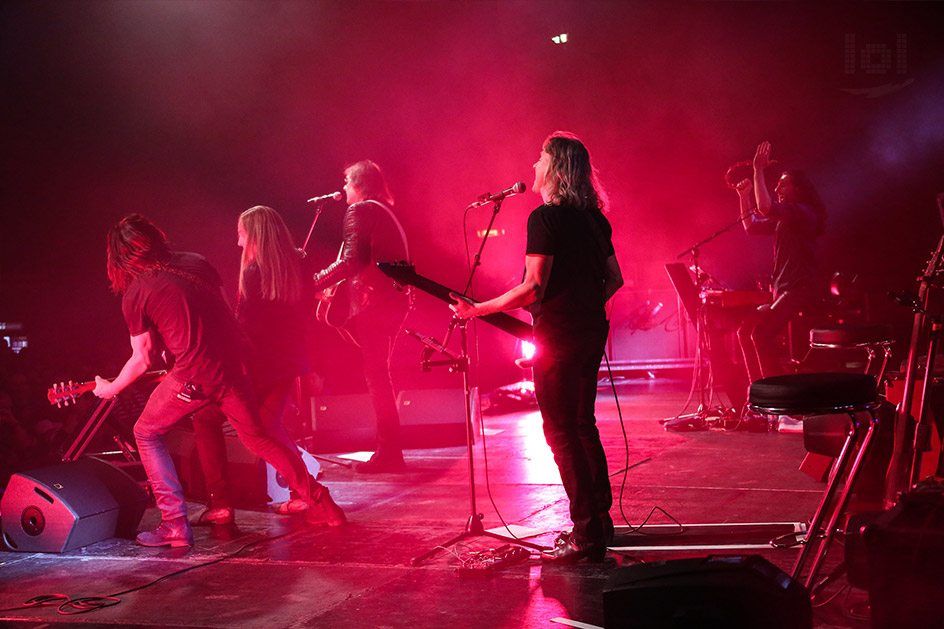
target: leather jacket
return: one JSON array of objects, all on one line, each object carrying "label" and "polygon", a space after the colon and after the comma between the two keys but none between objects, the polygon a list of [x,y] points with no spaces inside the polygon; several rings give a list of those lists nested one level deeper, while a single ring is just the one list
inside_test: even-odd
[{"label": "leather jacket", "polygon": [[359,310],[367,306],[368,302],[373,305],[394,295],[392,282],[376,268],[375,262],[400,260],[406,255],[402,241],[395,224],[384,208],[374,202],[366,201],[349,205],[343,220],[343,242],[339,258],[327,267],[314,275],[314,288],[317,292],[344,280],[350,280],[355,294],[362,296],[355,308]]},{"label": "leather jacket", "polygon": [[343,220],[343,245],[338,259],[327,267],[314,275],[314,289],[318,291],[333,285],[342,280],[353,278],[371,265],[372,258],[371,245],[371,237],[376,217],[371,204],[364,202],[359,202],[348,207]]}]

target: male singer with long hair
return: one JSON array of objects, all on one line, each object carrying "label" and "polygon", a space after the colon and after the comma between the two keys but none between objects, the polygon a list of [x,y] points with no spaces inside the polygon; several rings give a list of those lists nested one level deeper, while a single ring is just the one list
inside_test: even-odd
[{"label": "male singer with long hair", "polygon": [[553,453],[569,501],[573,530],[559,534],[553,550],[543,555],[546,561],[566,562],[579,560],[602,561],[613,536],[613,522],[609,514],[612,498],[607,463],[594,416],[597,376],[609,328],[604,305],[623,284],[612,241],[612,228],[603,213],[607,199],[598,182],[588,151],[576,135],[557,131],[545,140],[535,171],[533,190],[545,201],[528,218],[524,280],[520,285],[493,299],[475,304],[452,293],[457,303],[451,307],[458,317],[467,318],[527,306],[533,315],[533,330],[537,351],[533,367],[535,390],[542,415],[545,438]]},{"label": "male singer with long hair", "polygon": [[187,508],[179,479],[164,437],[177,422],[206,405],[219,405],[248,449],[270,463],[309,504],[306,521],[336,526],[344,522],[343,512],[332,501],[327,488],[311,480],[297,450],[290,450],[270,437],[261,423],[254,394],[242,362],[240,336],[236,321],[223,299],[221,277],[205,258],[195,253],[171,252],[162,231],[142,215],[130,215],[118,223],[107,235],[107,269],[113,292],[122,295],[122,309],[130,334],[132,353],[113,382],[97,377],[94,394],[101,398],[114,397],[149,369],[154,349],[163,345],[173,358],[173,366],[151,395],[134,427],[135,442],[163,521],[155,531],[138,534],[137,543],[146,546],[192,546],[194,534],[186,517]]},{"label": "male singer with long hair", "polygon": [[344,281],[346,290],[335,294],[335,302],[341,293],[349,296],[344,306],[349,322],[347,326],[361,347],[366,381],[377,419],[376,449],[371,458],[355,467],[358,473],[398,473],[405,469],[400,436],[400,423],[390,371],[390,363],[394,341],[403,323],[409,306],[408,299],[376,267],[375,263],[409,259],[408,245],[404,231],[392,209],[393,200],[380,167],[370,160],[364,160],[345,168],[344,189],[348,206],[343,221],[343,243],[337,260],[314,276],[315,291],[328,289]]}]

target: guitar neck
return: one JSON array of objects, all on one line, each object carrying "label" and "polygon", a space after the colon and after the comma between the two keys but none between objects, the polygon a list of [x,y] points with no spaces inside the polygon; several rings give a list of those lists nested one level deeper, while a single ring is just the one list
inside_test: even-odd
[{"label": "guitar neck", "polygon": [[[411,265],[405,265],[381,262],[376,265],[385,274],[401,284],[412,285],[438,299],[450,304],[455,301],[449,296],[450,292],[462,294],[439,283],[417,274]],[[494,313],[479,317],[479,319],[493,326],[522,340],[532,341],[532,326],[506,313]]]},{"label": "guitar neck", "polygon": [[[51,405],[56,405],[58,406],[67,405],[83,394],[94,390],[96,384],[95,380],[86,382],[75,383],[71,382],[54,384],[47,392],[47,399]],[[167,372],[166,370],[159,370],[147,372],[138,378],[137,382],[143,382],[160,381]]]}]

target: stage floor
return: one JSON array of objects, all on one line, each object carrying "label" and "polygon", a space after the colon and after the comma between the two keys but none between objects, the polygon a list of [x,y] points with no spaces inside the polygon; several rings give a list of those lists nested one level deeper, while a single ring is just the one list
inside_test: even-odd
[{"label": "stage floor", "polygon": [[[535,556],[486,574],[457,574],[457,568],[475,552],[498,548],[505,542],[487,536],[473,537],[443,549],[415,567],[410,560],[443,544],[465,530],[471,512],[468,457],[464,447],[406,451],[407,473],[364,476],[343,465],[322,461],[323,481],[350,520],[337,529],[312,529],[295,517],[281,517],[263,510],[237,510],[237,525],[219,530],[198,527],[193,549],[147,549],[123,539],[112,539],[60,554],[0,552],[0,616],[3,626],[29,628],[53,625],[148,627],[507,627],[604,626],[603,590],[607,577],[620,566],[707,555],[760,555],[789,574],[798,550],[770,548],[766,528],[759,533],[730,527],[689,527],[680,535],[675,524],[804,523],[811,517],[825,487],[797,469],[805,454],[802,435],[715,428],[704,432],[666,432],[658,421],[683,411],[690,383],[675,378],[643,378],[617,383],[622,421],[608,385],[599,390],[597,416],[611,471],[618,548],[602,564],[544,565]],[[550,546],[557,532],[569,528],[567,504],[552,457],[543,439],[539,412],[536,408],[485,418],[487,458],[480,439],[474,449],[475,496],[485,529],[501,528],[502,522],[541,531],[527,541]],[[865,591],[844,588],[844,578],[827,588],[822,600],[837,595],[813,613],[815,627],[869,627],[858,616],[867,611]],[[101,597],[143,586],[183,569],[190,569],[142,589],[121,595],[119,604],[78,615],[62,615],[55,606],[23,607],[24,602],[38,596]],[[154,527],[160,514],[152,507],[147,510],[141,528]],[[830,565],[842,558],[838,543],[830,554]]]}]

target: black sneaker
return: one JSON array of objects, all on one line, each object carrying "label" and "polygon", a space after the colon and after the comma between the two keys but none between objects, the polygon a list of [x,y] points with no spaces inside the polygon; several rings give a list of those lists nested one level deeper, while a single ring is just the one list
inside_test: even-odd
[{"label": "black sneaker", "polygon": [[406,467],[402,454],[392,455],[378,455],[376,452],[369,460],[355,465],[355,471],[358,473],[368,474],[385,473],[401,473],[405,471]]}]

